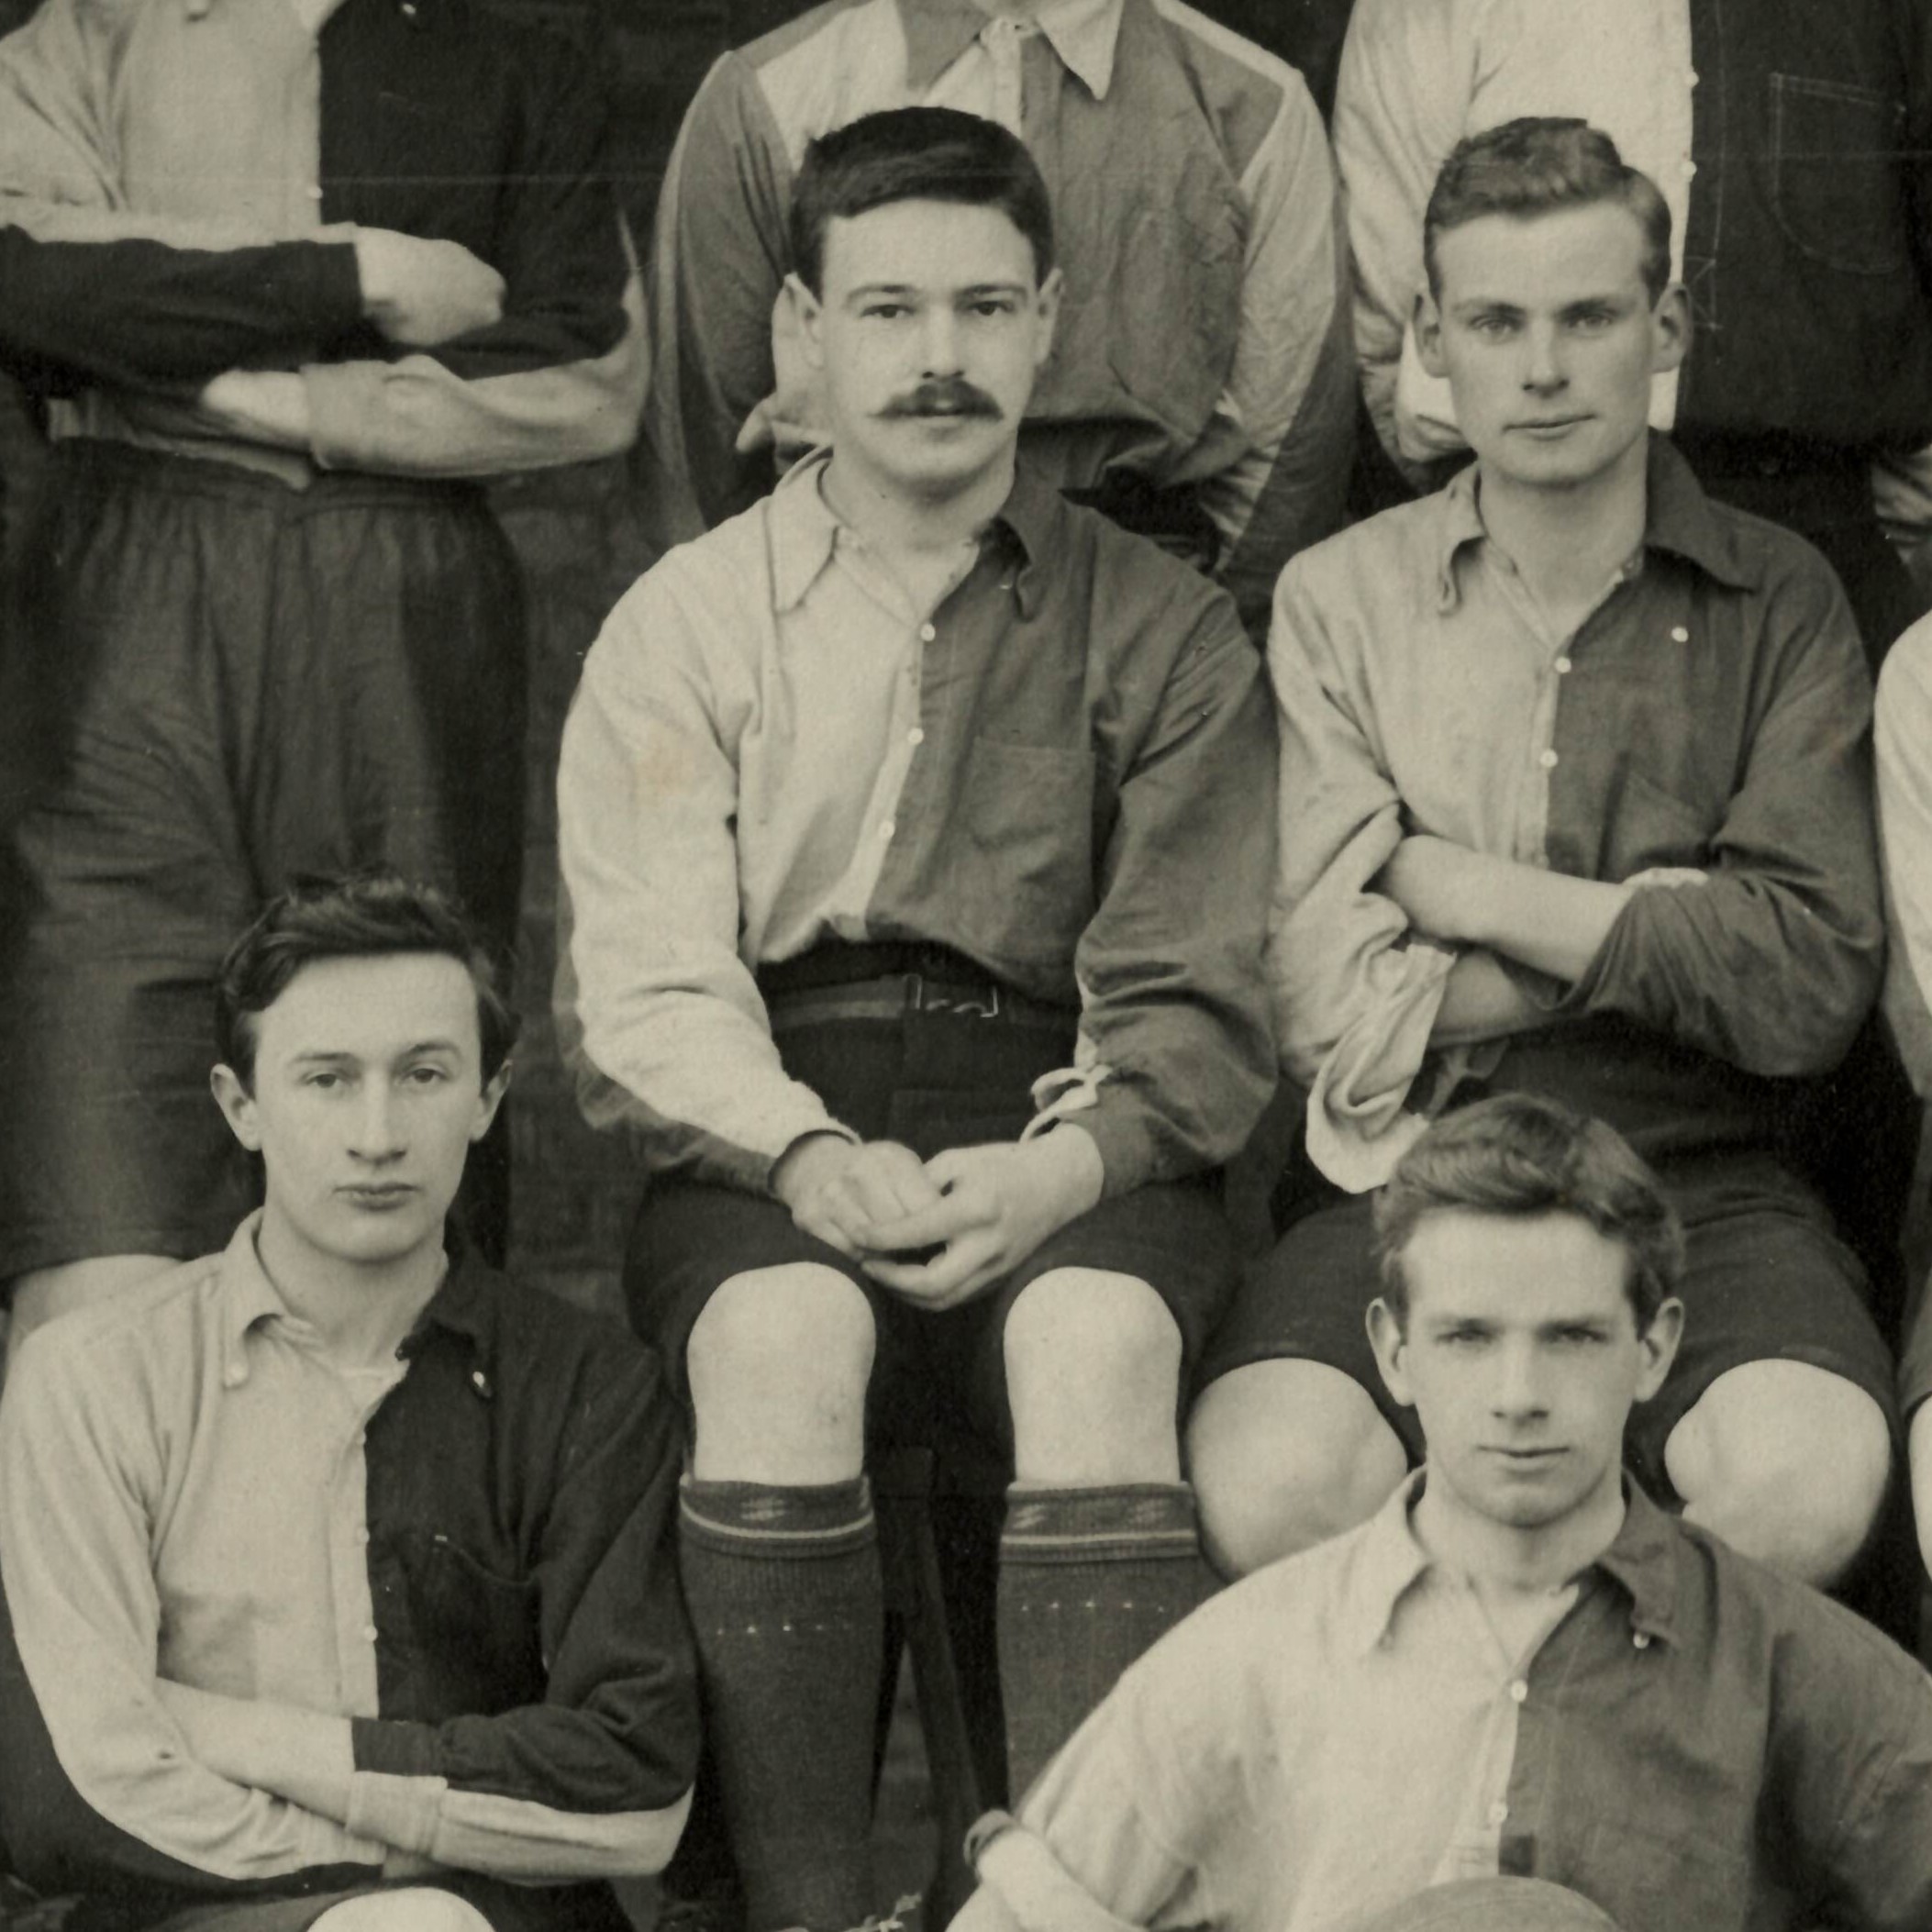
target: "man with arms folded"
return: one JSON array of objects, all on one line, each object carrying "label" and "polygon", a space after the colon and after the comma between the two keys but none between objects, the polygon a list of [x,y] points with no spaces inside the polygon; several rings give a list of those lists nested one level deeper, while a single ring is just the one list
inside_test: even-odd
[{"label": "man with arms folded", "polygon": [[1891,1361],[1864,1302],[1864,1278],[1786,1146],[1812,1078],[1835,1068],[1874,1001],[1882,953],[1867,742],[1871,684],[1842,590],[1802,539],[1707,498],[1671,445],[1645,427],[1650,379],[1685,353],[1687,303],[1668,277],[1669,217],[1654,187],[1581,121],[1518,120],[1468,140],[1447,163],[1429,206],[1430,294],[1417,314],[1422,353],[1450,383],[1479,461],[1438,494],[1363,523],[1289,567],[1281,584],[1270,655],[1283,738],[1281,849],[1270,971],[1285,1068],[1309,1089],[1305,1149],[1334,1194],[1291,1227],[1217,1335],[1190,1430],[1209,1536],[1239,1569],[1349,1527],[1377,1507],[1418,1445],[1407,1414],[1381,1398],[1360,1318],[1374,1292],[1368,1197],[1430,1116],[1490,1087],[1540,1091],[1610,1119],[1657,1168],[1687,1228],[1689,1339],[1665,1388],[1633,1426],[1638,1478],[1747,1553],[1824,1583],[1859,1554],[1886,1491],[1893,1428]]},{"label": "man with arms folded", "polygon": [[683,1432],[653,1358],[627,1338],[445,1248],[444,1221],[469,1152],[503,1097],[513,1025],[478,940],[434,891],[377,877],[305,885],[272,901],[221,968],[216,1096],[240,1145],[261,1159],[267,1199],[220,1252],[46,1326],[28,1340],[0,1412],[1,1828],[9,1867],[43,1891],[84,1893],[80,1923],[251,1932],[621,1932],[627,1922],[603,1880],[661,1868],[683,1826],[696,1755],[696,1684],[669,1540]]},{"label": "man with arms folded", "polygon": [[1339,526],[1354,443],[1354,377],[1331,160],[1320,115],[1294,69],[1176,0],[834,0],[719,61],[688,110],[658,205],[652,283],[652,384],[639,454],[647,502],[667,542],[689,539],[747,505],[772,485],[774,442],[787,458],[831,428],[781,286],[788,267],[787,213],[808,142],[869,112],[923,103],[981,114],[1024,139],[1049,184],[1069,305],[1052,359],[1030,397],[1022,440],[1043,477],[1214,568],[1260,637],[1274,578],[1288,557]]},{"label": "man with arms folded", "polygon": [[213,975],[230,936],[295,874],[384,863],[453,889],[507,955],[520,875],[524,636],[518,570],[477,480],[617,452],[633,436],[645,383],[641,297],[610,176],[608,102],[592,63],[555,36],[457,0],[49,0],[0,47],[0,361],[53,397],[50,498],[18,629],[44,729],[44,779],[0,853],[0,1056],[11,1100],[0,1149],[0,1284],[13,1282],[14,1332],[220,1244],[250,1202],[245,1169],[206,1101],[199,1046]]},{"label": "man with arms folded", "polygon": [[1932,1682],[1915,1661],[1841,1606],[1661,1511],[1619,1472],[1627,1424],[1666,1384],[1686,1317],[1676,1290],[1683,1242],[1665,1191],[1614,1130],[1537,1096],[1510,1094],[1459,1111],[1411,1146],[1374,1205],[1380,1291],[1367,1308],[1366,1337],[1391,1401],[1414,1413],[1427,1460],[1362,1527],[1234,1585],[1149,1652],[1060,1755],[1012,1819],[991,1817],[974,1833],[981,1889],[954,1923],[960,1932],[1099,1932],[1203,1925],[1220,1932],[1396,1932],[1396,1927],[1511,1932],[1603,1923],[1582,1904],[1563,1911],[1549,1888],[1567,1887],[1627,1932],[1921,1932],[1932,1915]]},{"label": "man with arms folded", "polygon": [[894,1434],[954,1415],[1015,1461],[997,1593],[1010,1775],[1023,1784],[1128,1660],[1207,1588],[1175,1427],[1187,1371],[1232,1285],[1231,1244],[1209,1171],[1242,1145],[1272,1082],[1260,947],[1272,838],[1273,746],[1259,662],[1227,596],[1157,547],[1064,500],[1015,455],[1028,394],[1051,345],[1061,285],[1044,183],[1021,143],[983,117],[921,106],[859,119],[816,145],[797,185],[788,300],[822,377],[837,438],[748,513],[665,557],[620,604],[591,653],[564,738],[560,784],[561,870],[570,902],[561,1018],[592,1120],[636,1129],[654,1177],[626,1264],[634,1321],[678,1366],[696,1422],[680,1553],[705,1678],[709,1733],[752,1926],[853,1925],[863,1917],[883,1596],[864,1466],[868,1418]]}]

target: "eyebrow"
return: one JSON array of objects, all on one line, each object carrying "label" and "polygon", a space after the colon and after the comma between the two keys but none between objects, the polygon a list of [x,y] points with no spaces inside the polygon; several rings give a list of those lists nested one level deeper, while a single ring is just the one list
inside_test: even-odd
[{"label": "eyebrow", "polygon": [[856,285],[849,294],[847,300],[855,301],[883,295],[906,295],[923,294],[937,294],[956,298],[991,294],[1025,294],[1028,285],[1023,280],[988,282],[954,288],[930,290],[910,283],[877,283]]},{"label": "eyebrow", "polygon": [[[293,1056],[291,1063],[298,1065],[321,1064],[338,1066],[358,1065],[363,1063],[360,1056],[342,1049],[314,1049]],[[461,1051],[460,1043],[447,1038],[430,1038],[409,1045],[394,1057],[399,1060],[439,1052],[456,1053]]]}]

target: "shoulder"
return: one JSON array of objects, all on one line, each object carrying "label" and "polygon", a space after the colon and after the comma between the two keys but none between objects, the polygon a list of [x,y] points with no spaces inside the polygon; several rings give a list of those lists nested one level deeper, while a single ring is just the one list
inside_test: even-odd
[{"label": "shoulder", "polygon": [[1083,505],[1061,503],[1042,555],[1032,567],[1070,572],[1077,585],[1084,579],[1088,607],[1085,613],[1090,648],[1146,661],[1149,656],[1178,663],[1205,649],[1238,650],[1240,659],[1255,658],[1229,593],[1151,539],[1125,529],[1100,512]]},{"label": "shoulder", "polygon": [[1293,65],[1180,0],[1151,0],[1153,10],[1165,29],[1168,42],[1193,83],[1206,116],[1216,129],[1231,172],[1240,176],[1274,128],[1298,134],[1321,129],[1321,117],[1301,72]]},{"label": "shoulder", "polygon": [[631,585],[609,613],[590,657],[606,670],[612,661],[647,653],[659,658],[698,638],[756,635],[756,624],[769,620],[772,610],[772,498],[768,496],[713,528],[668,550]]},{"label": "shoulder", "polygon": [[1385,607],[1393,600],[1432,595],[1439,572],[1449,506],[1447,490],[1385,509],[1311,546],[1289,561],[1278,583],[1277,607],[1293,603],[1339,618],[1368,606]]}]

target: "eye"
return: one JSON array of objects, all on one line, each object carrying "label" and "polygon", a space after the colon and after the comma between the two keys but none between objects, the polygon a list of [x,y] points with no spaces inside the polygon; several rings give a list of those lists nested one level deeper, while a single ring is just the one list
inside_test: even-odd
[{"label": "eye", "polygon": [[423,1064],[410,1068],[405,1075],[405,1083],[421,1087],[428,1087],[446,1083],[449,1077],[445,1070],[434,1065]]},{"label": "eye", "polygon": [[977,299],[969,305],[969,312],[976,316],[986,317],[1006,316],[1015,313],[1016,305],[1010,297],[990,296]]},{"label": "eye", "polygon": [[884,301],[875,301],[865,305],[861,311],[865,318],[889,321],[898,319],[910,313],[908,305],[902,303]]},{"label": "eye", "polygon": [[1572,318],[1572,327],[1582,332],[1598,332],[1610,326],[1616,318],[1608,310],[1589,310],[1582,313]]},{"label": "eye", "polygon": [[326,1092],[334,1090],[343,1083],[341,1075],[331,1071],[316,1070],[304,1076],[303,1084],[313,1089]]},{"label": "eye", "polygon": [[1498,315],[1482,315],[1471,319],[1468,326],[1471,331],[1479,335],[1498,338],[1512,332],[1514,326],[1512,318]]}]

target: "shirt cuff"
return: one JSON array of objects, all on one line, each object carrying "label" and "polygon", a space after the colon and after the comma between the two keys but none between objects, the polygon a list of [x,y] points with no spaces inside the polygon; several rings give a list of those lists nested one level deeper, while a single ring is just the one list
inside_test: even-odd
[{"label": "shirt cuff", "polygon": [[352,1834],[378,1840],[401,1851],[427,1856],[433,1853],[447,1782],[442,1778],[405,1777],[358,1771],[350,1781],[348,1827]]},{"label": "shirt cuff", "polygon": [[981,1882],[998,1893],[1025,1932],[1135,1932],[1133,1927],[1091,1896],[1065,1869],[1044,1840],[1004,1814],[992,1814],[973,1827],[967,1848]]},{"label": "shirt cuff", "polygon": [[336,364],[319,363],[306,364],[301,371],[309,408],[311,456],[324,469],[357,467],[358,457],[357,431],[381,409],[383,366],[360,361]]}]

